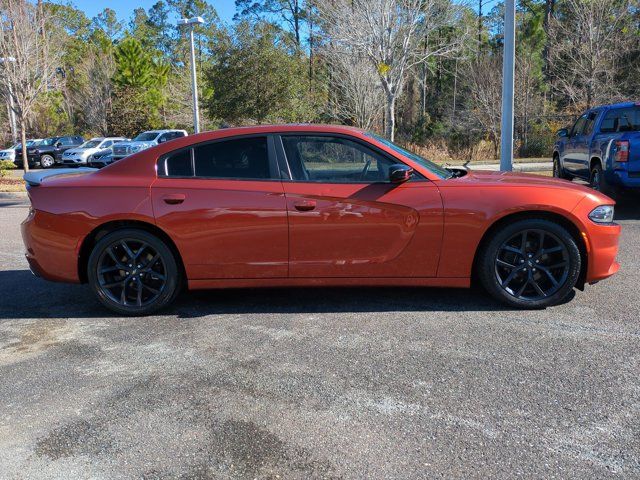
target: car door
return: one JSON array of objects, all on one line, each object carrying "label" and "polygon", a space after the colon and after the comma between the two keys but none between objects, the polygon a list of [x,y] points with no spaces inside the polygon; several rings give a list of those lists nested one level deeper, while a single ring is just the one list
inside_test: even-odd
[{"label": "car door", "polygon": [[590,170],[589,165],[591,160],[590,156],[592,140],[592,135],[596,119],[599,115],[599,111],[595,110],[587,113],[582,133],[575,138],[574,145],[575,170],[578,175],[584,178],[588,178],[590,174]]},{"label": "car door", "polygon": [[337,135],[299,134],[282,135],[276,142],[281,167],[285,164],[284,173],[289,179],[283,182],[289,218],[289,277],[431,277],[436,275],[442,235],[442,201],[437,187],[430,181],[417,175],[407,183],[393,184],[388,181],[389,166],[402,162],[353,137]]},{"label": "car door", "polygon": [[72,137],[62,137],[55,143],[54,148],[55,146],[54,155],[56,160],[61,160],[63,153],[76,145]]},{"label": "car door", "polygon": [[288,234],[287,213],[283,188],[277,169],[272,137],[265,136],[247,136],[202,143],[175,151],[158,159],[158,177],[152,187],[152,199],[157,225],[171,236],[180,251],[190,279],[245,279],[286,277],[288,270]]},{"label": "car door", "polygon": [[577,175],[581,167],[581,163],[580,156],[578,152],[578,147],[581,143],[583,134],[587,121],[587,114],[583,114],[575,123],[569,133],[569,137],[566,144],[563,159],[563,166],[565,170]]}]

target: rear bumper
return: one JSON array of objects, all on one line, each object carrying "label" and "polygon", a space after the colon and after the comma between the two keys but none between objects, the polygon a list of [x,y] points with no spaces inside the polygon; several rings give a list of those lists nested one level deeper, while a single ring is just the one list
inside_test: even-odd
[{"label": "rear bumper", "polygon": [[26,250],[25,255],[31,270],[34,274],[47,280],[61,282],[80,283],[78,272],[78,264],[79,244],[84,229],[76,222],[67,219],[62,222],[56,215],[31,209],[28,216],[21,224],[21,231],[24,245]]},{"label": "rear bumper", "polygon": [[616,169],[616,170],[605,172],[605,177],[610,185],[623,188],[640,189],[640,172],[630,172],[624,169]]}]

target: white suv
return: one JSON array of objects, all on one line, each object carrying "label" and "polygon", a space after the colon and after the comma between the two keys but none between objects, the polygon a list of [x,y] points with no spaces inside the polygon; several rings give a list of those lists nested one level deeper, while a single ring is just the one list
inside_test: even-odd
[{"label": "white suv", "polygon": [[113,147],[113,160],[115,161],[133,154],[146,149],[177,138],[185,137],[189,134],[184,130],[155,130],[151,131],[147,131],[140,134],[131,141],[121,142]]},{"label": "white suv", "polygon": [[103,150],[111,148],[115,144],[129,140],[122,137],[97,137],[87,141],[78,147],[67,150],[63,153],[61,163],[67,165],[82,165],[87,164],[89,157],[93,154]]}]

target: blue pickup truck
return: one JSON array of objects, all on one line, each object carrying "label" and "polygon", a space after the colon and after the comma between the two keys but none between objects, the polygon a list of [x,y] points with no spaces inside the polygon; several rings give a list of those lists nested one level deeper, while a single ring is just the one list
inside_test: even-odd
[{"label": "blue pickup truck", "polygon": [[579,117],[571,129],[562,129],[557,132],[558,139],[554,146],[553,157],[554,176],[565,179],[580,178],[589,182],[591,187],[606,194],[615,195],[619,190],[627,188],[640,188],[640,103],[629,102],[592,108]]}]

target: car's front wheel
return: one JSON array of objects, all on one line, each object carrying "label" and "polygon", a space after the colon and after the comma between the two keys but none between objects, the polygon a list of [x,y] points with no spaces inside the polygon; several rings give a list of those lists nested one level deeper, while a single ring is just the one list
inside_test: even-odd
[{"label": "car's front wheel", "polygon": [[40,164],[42,168],[50,168],[55,165],[55,160],[53,156],[46,154],[42,156],[40,160]]},{"label": "car's front wheel", "polygon": [[582,261],[580,251],[573,236],[562,226],[554,222],[541,219],[525,219],[506,225],[495,232],[479,253],[477,266],[479,278],[486,290],[497,299],[511,306],[519,308],[543,308],[561,303],[571,293],[577,282],[580,273]]},{"label": "car's front wheel", "polygon": [[553,160],[553,175],[554,177],[563,179],[568,180],[572,180],[573,177],[565,172],[560,162],[559,156],[558,155],[554,155]]},{"label": "car's front wheel", "polygon": [[162,240],[148,232],[137,229],[121,229],[108,234],[98,241],[91,253],[88,263],[88,281],[101,303],[118,314],[127,315],[146,315],[165,307],[173,301],[179,292],[181,281],[180,269],[171,250]]}]

